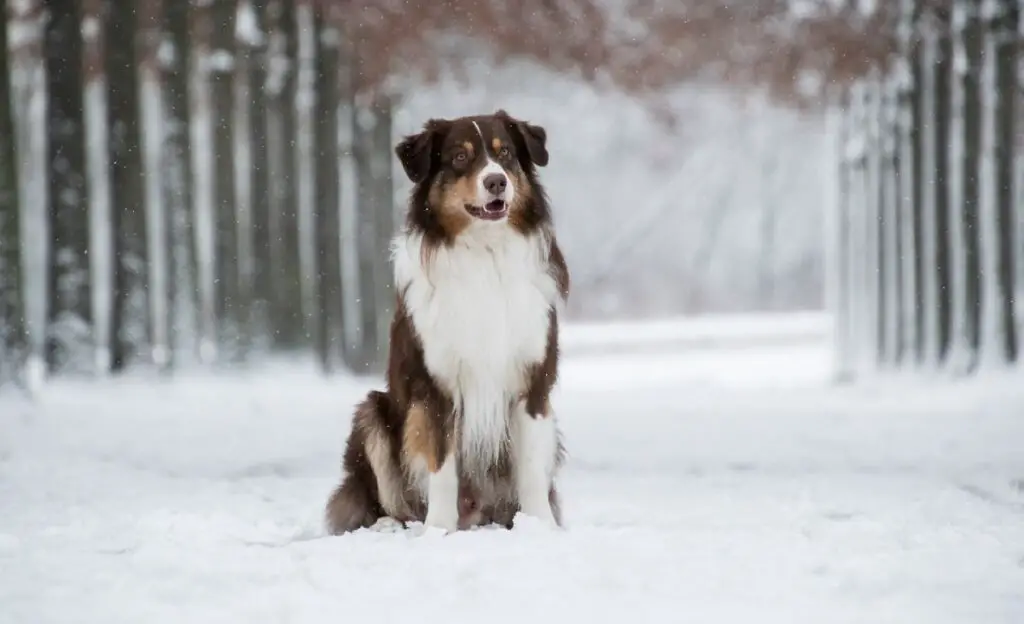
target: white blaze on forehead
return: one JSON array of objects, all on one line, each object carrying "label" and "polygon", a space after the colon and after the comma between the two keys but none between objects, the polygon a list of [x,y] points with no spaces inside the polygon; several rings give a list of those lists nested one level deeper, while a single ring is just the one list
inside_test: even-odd
[{"label": "white blaze on forehead", "polygon": [[[473,124],[481,140],[483,152],[487,157],[487,163],[477,175],[476,184],[478,201],[481,206],[491,200],[492,196],[487,190],[484,184],[486,177],[491,174],[499,173],[509,178],[507,171],[497,162],[493,160],[487,148],[487,143],[481,128],[477,122],[473,120]],[[505,190],[504,199],[507,205],[512,204],[515,196],[515,189],[510,179]]]}]

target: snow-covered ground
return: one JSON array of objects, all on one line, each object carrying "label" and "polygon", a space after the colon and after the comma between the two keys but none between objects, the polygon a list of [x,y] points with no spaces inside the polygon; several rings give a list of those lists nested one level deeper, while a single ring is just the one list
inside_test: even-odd
[{"label": "snow-covered ground", "polygon": [[57,381],[37,405],[0,395],[0,622],[6,624],[344,622],[377,618],[384,622],[751,622],[980,624],[1024,621],[1024,383],[1009,376],[968,383],[900,381],[839,388],[827,386],[830,354],[822,342],[790,345],[764,344],[652,354],[584,354],[567,358],[556,402],[572,457],[561,481],[568,527],[554,532],[525,523],[513,531],[481,530],[444,537],[379,531],[324,538],[319,513],[339,473],[338,459],[350,408],[372,380],[324,379],[298,366],[278,366],[245,375],[185,375],[173,381],[128,379],[102,384]]}]

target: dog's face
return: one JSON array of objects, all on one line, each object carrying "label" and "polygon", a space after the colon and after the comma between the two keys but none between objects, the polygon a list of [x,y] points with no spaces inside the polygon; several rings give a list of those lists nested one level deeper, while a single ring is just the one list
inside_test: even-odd
[{"label": "dog's face", "polygon": [[547,165],[546,133],[543,128],[513,118],[502,110],[493,115],[431,120],[426,123],[422,132],[407,137],[397,145],[395,151],[407,175],[416,186],[420,201],[410,209],[427,213],[409,216],[426,227],[440,227],[448,238],[453,239],[464,230],[478,224],[509,224],[522,228],[532,220],[529,214],[536,187],[535,167]]}]

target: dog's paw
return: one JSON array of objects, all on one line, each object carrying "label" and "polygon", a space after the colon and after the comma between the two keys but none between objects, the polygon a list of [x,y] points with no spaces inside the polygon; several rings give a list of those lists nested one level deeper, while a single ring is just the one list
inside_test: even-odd
[{"label": "dog's paw", "polygon": [[445,533],[453,533],[458,530],[459,518],[457,509],[450,510],[446,509],[442,510],[434,508],[429,509],[424,522],[424,527],[428,530],[441,531]]}]

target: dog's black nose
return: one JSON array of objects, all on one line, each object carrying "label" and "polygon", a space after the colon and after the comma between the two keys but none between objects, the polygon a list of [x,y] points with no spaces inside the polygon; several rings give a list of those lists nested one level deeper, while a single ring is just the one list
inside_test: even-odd
[{"label": "dog's black nose", "polygon": [[493,173],[486,176],[483,181],[484,188],[491,194],[495,196],[500,196],[504,194],[507,186],[507,178],[504,174],[498,173]]}]

